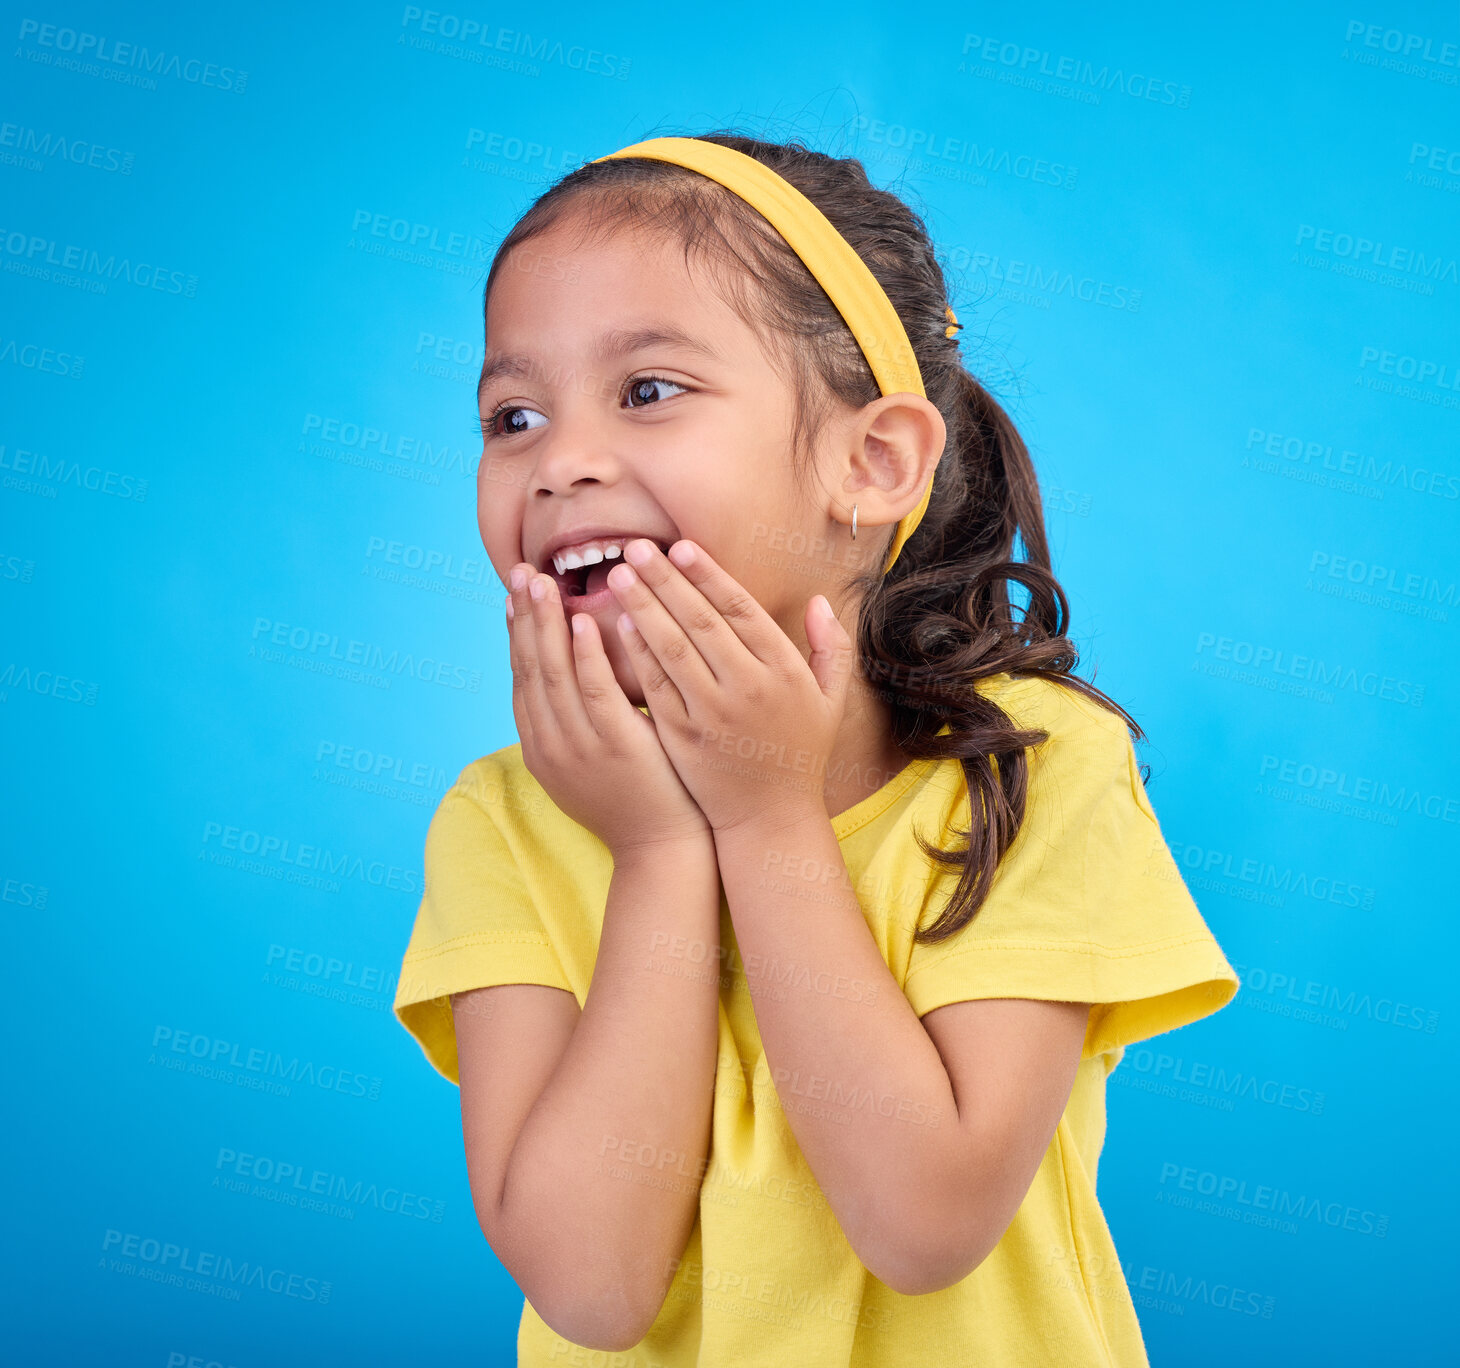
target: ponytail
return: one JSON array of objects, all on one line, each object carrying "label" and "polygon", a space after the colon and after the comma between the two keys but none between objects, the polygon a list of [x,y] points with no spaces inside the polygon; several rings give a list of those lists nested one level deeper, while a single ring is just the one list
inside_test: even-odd
[{"label": "ponytail", "polygon": [[[999,706],[976,691],[975,683],[999,674],[1038,676],[1079,691],[1122,716],[1138,738],[1143,734],[1125,710],[1073,673],[1079,656],[1068,636],[1069,602],[1051,567],[1037,478],[1026,446],[1003,407],[959,361],[952,369],[949,446],[937,471],[929,510],[887,577],[867,585],[858,626],[859,650],[868,680],[890,680],[883,694],[892,709],[894,738],[906,755],[959,759],[969,794],[972,829],[951,833],[969,841],[965,850],[944,850],[917,836],[925,855],[944,866],[962,870],[953,897],[938,919],[915,936],[923,944],[950,938],[971,920],[988,895],[998,865],[1024,820],[1028,786],[1027,749],[1049,739],[1045,730],[1017,728]],[[1015,583],[1025,592],[1022,606],[1010,596]],[[1023,559],[1014,559],[1016,537],[1023,547]]]}]

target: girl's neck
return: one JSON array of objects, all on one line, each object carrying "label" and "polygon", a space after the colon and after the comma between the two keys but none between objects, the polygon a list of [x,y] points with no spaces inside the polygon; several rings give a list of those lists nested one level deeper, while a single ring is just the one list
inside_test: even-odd
[{"label": "girl's neck", "polygon": [[828,818],[835,818],[884,787],[902,772],[912,760],[893,744],[891,733],[891,708],[865,688],[856,688],[855,681],[848,698],[843,722],[827,764],[824,794]]}]

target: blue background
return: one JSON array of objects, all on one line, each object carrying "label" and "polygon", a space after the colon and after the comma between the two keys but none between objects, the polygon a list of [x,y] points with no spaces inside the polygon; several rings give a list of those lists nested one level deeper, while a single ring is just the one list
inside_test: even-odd
[{"label": "blue background", "polygon": [[[456,1091],[431,1070],[389,1010],[434,805],[464,763],[515,741],[500,588],[479,544],[473,512],[481,285],[497,240],[557,174],[647,135],[727,126],[855,157],[925,214],[947,263],[968,359],[1021,425],[1044,481],[1052,546],[1088,674],[1144,724],[1151,796],[1198,905],[1245,983],[1219,1015],[1131,1052],[1113,1077],[1100,1192],[1155,1364],[1441,1362],[1453,1340],[1437,1311],[1453,1290],[1454,862],[1460,846],[1455,673],[1460,509],[1460,99],[1456,5],[1240,5],[1148,22],[1079,5],[947,7],[908,28],[883,6],[851,0],[828,27],[814,6],[641,12],[582,5],[446,10],[487,38],[454,46],[403,5],[256,6],[215,16],[120,5],[6,8],[0,124],[0,606],[0,717],[10,782],[0,876],[10,983],[7,1335],[18,1363],[119,1365],[512,1362],[521,1296],[478,1232],[466,1183]],[[263,1266],[275,1288],[174,1286],[167,1244]],[[1244,1220],[1263,1185],[1304,1199],[1304,1213],[1267,1227]],[[346,859],[334,882],[293,882],[306,844]],[[272,1058],[337,1084],[256,1087]],[[354,679],[339,668],[355,641],[395,666]],[[152,75],[115,57],[128,42],[180,60]],[[303,1202],[311,1177],[348,1196]],[[439,684],[404,663],[444,663]],[[1256,1081],[1224,1093],[1214,1072]]]}]

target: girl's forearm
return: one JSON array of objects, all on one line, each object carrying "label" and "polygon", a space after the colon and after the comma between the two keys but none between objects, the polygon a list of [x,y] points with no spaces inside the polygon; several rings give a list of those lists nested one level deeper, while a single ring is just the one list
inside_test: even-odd
[{"label": "girl's forearm", "polygon": [[[591,1307],[585,1325],[649,1324],[662,1305],[676,1260],[692,1232],[709,1144],[718,1041],[719,882],[713,843],[708,834],[703,841],[649,848],[615,864],[592,981],[570,1043],[524,1123],[508,1165],[501,1210],[504,1220],[522,1230],[539,1230],[542,1256],[557,1272],[546,1280],[562,1287],[561,1305]],[[680,936],[706,943],[706,958],[693,965],[666,952]]]},{"label": "girl's forearm", "polygon": [[956,1161],[959,1118],[953,1088],[937,1048],[893,977],[870,931],[826,812],[820,807],[801,816],[715,833],[719,867],[766,1057],[788,1124],[851,1245],[870,1271],[890,1282],[904,1277],[920,1232],[937,1231],[948,1219],[940,1204],[944,1177]]}]

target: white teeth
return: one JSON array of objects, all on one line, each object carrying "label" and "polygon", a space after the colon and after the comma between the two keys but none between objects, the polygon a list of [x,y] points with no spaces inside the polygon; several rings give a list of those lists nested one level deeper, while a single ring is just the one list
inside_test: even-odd
[{"label": "white teeth", "polygon": [[606,559],[613,559],[621,556],[626,541],[634,538],[622,538],[615,541],[602,541],[584,544],[581,549],[569,549],[553,554],[552,561],[557,572],[560,576],[570,569],[580,568],[598,563]]}]

